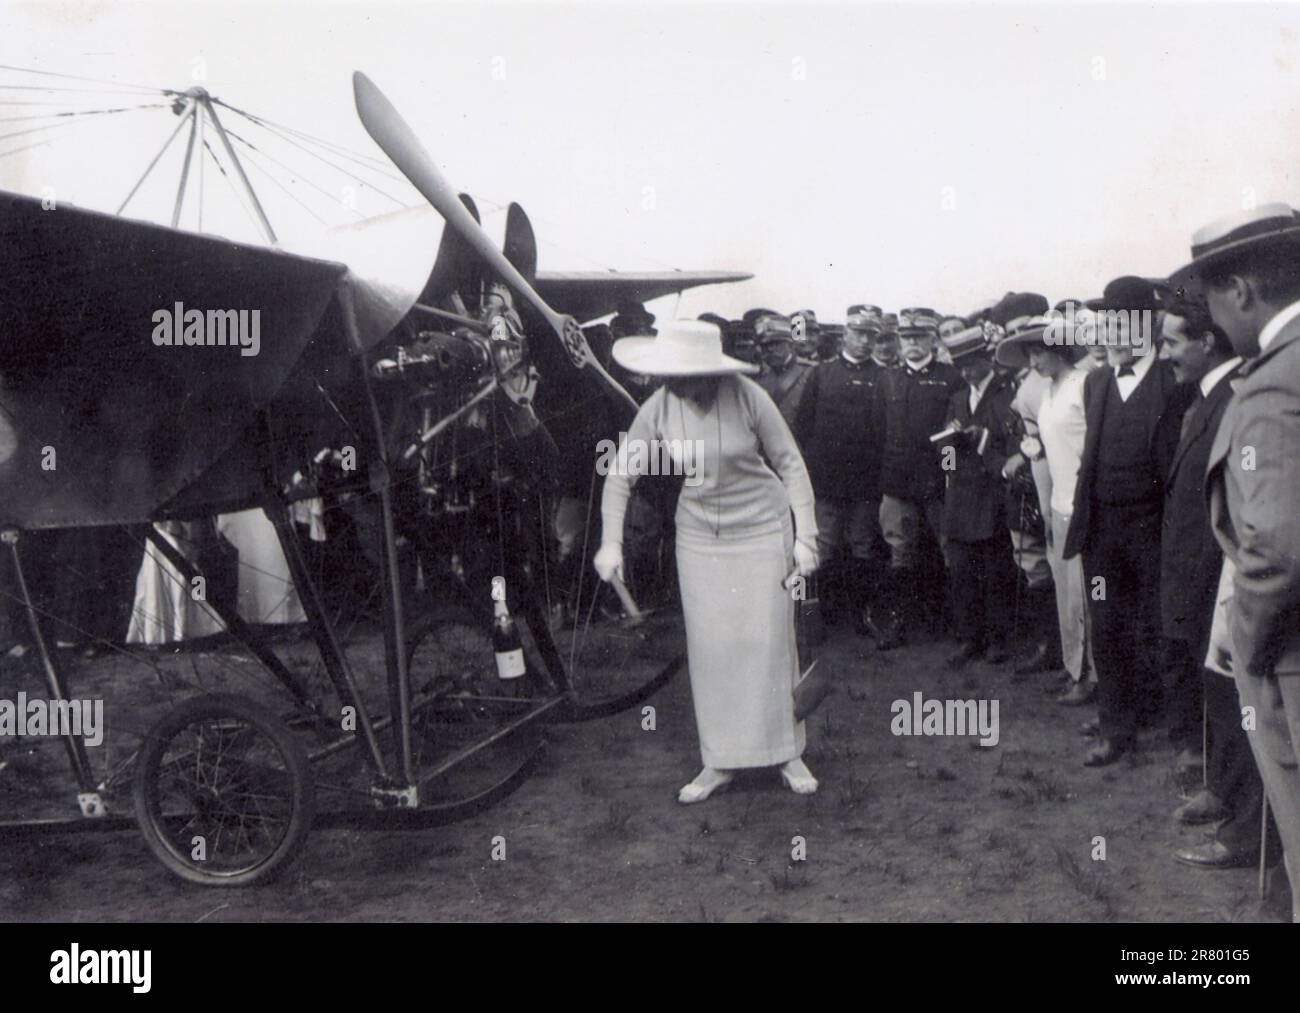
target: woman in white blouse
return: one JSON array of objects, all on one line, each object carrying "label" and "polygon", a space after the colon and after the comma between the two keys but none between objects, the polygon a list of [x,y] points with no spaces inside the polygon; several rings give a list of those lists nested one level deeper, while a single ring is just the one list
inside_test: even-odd
[{"label": "woman in white blouse", "polygon": [[1095,692],[1095,678],[1090,658],[1084,576],[1080,557],[1064,560],[1062,554],[1073,509],[1073,501],[1086,432],[1083,390],[1086,371],[1076,365],[1084,356],[1086,347],[1071,340],[1072,335],[1060,318],[1042,317],[1030,320],[1001,343],[996,354],[999,363],[1014,368],[1029,366],[1047,381],[1036,413],[1039,436],[1021,442],[1023,459],[1036,460],[1045,457],[1047,466],[1044,510],[1049,562],[1053,576],[1064,665],[1071,679],[1071,685],[1056,699],[1064,704],[1085,704]]}]

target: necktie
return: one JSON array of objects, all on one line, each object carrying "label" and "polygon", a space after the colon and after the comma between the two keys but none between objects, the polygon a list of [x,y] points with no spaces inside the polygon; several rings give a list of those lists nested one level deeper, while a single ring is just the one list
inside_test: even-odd
[{"label": "necktie", "polygon": [[1135,375],[1133,367],[1130,365],[1120,366],[1117,373],[1117,377],[1121,378],[1123,377]]},{"label": "necktie", "polygon": [[1205,399],[1198,385],[1195,399],[1184,414],[1181,424],[1180,431],[1180,440],[1185,440],[1192,427],[1194,420],[1201,410],[1201,407]]}]

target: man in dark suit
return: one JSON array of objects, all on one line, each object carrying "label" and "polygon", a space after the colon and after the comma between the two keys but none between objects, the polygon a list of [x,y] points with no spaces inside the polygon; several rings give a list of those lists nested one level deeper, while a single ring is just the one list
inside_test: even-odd
[{"label": "man in dark suit", "polygon": [[1293,919],[1300,924],[1300,509],[1300,269],[1300,213],[1284,204],[1264,204],[1204,228],[1193,237],[1192,262],[1174,275],[1173,284],[1203,291],[1212,317],[1246,361],[1210,452],[1206,478],[1212,529],[1231,567],[1231,597],[1227,612],[1231,664],[1250,741],[1281,837],[1292,896]]},{"label": "man in dark suit", "polygon": [[946,481],[942,532],[947,541],[954,623],[961,646],[947,661],[952,668],[982,656],[992,665],[1007,661],[1006,638],[1010,631],[1010,603],[1015,577],[1015,565],[1006,531],[1005,488],[1001,472],[1019,440],[1017,417],[1011,405],[1013,393],[1006,377],[992,369],[992,347],[981,325],[946,336],[943,343],[966,384],[950,396],[948,427],[955,434],[938,445]]},{"label": "man in dark suit", "polygon": [[1107,285],[1102,299],[1088,303],[1098,315],[1099,340],[1108,342],[1108,365],[1092,372],[1085,381],[1084,395],[1087,429],[1064,558],[1082,555],[1099,697],[1099,740],[1084,760],[1090,767],[1110,764],[1135,746],[1139,720],[1155,718],[1161,702],[1161,651],[1159,596],[1160,541],[1163,492],[1183,416],[1195,388],[1178,384],[1170,363],[1157,360],[1154,327],[1160,307],[1154,286],[1143,278],[1122,277]]},{"label": "man in dark suit", "polygon": [[1206,786],[1175,811],[1176,821],[1191,826],[1220,822],[1211,840],[1175,851],[1175,858],[1190,865],[1215,868],[1243,867],[1256,862],[1264,790],[1242,722],[1234,680],[1204,666],[1223,555],[1211,528],[1205,496],[1205,472],[1213,441],[1232,395],[1231,378],[1241,362],[1223,330],[1216,325],[1202,302],[1185,299],[1173,302],[1164,316],[1160,356],[1169,360],[1179,382],[1196,384],[1196,397],[1186,413],[1167,482],[1161,546],[1161,611],[1171,683],[1171,739],[1181,733],[1185,750],[1191,748],[1198,733],[1203,699],[1207,728]]}]

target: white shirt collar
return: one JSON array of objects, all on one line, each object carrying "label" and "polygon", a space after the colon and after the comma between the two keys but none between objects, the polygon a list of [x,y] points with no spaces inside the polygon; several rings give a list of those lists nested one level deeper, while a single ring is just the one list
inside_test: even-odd
[{"label": "white shirt collar", "polygon": [[[1131,364],[1133,371],[1133,377],[1136,384],[1141,382],[1146,375],[1151,369],[1157,356],[1154,350],[1143,356],[1135,358]],[[1120,366],[1113,367],[1117,380]]]},{"label": "white shirt collar", "polygon": [[1218,382],[1239,365],[1242,361],[1240,357],[1234,357],[1207,372],[1199,381],[1200,393],[1207,398]]},{"label": "white shirt collar", "polygon": [[841,357],[853,365],[861,365],[870,360],[871,356],[861,359],[857,359],[848,354],[847,350],[841,349]]},{"label": "white shirt collar", "polygon": [[904,357],[904,362],[907,367],[914,371],[919,371],[927,367],[935,359],[932,352],[922,361],[914,363]]},{"label": "white shirt collar", "polygon": [[1300,315],[1300,300],[1292,303],[1271,318],[1259,334],[1258,343],[1261,354],[1269,346],[1285,326]]}]

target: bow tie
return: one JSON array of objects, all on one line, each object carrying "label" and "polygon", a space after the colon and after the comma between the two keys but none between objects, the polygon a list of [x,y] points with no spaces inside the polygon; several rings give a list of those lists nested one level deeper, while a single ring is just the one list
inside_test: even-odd
[{"label": "bow tie", "polygon": [[1130,365],[1120,366],[1117,373],[1117,377],[1134,376],[1134,368]]}]

